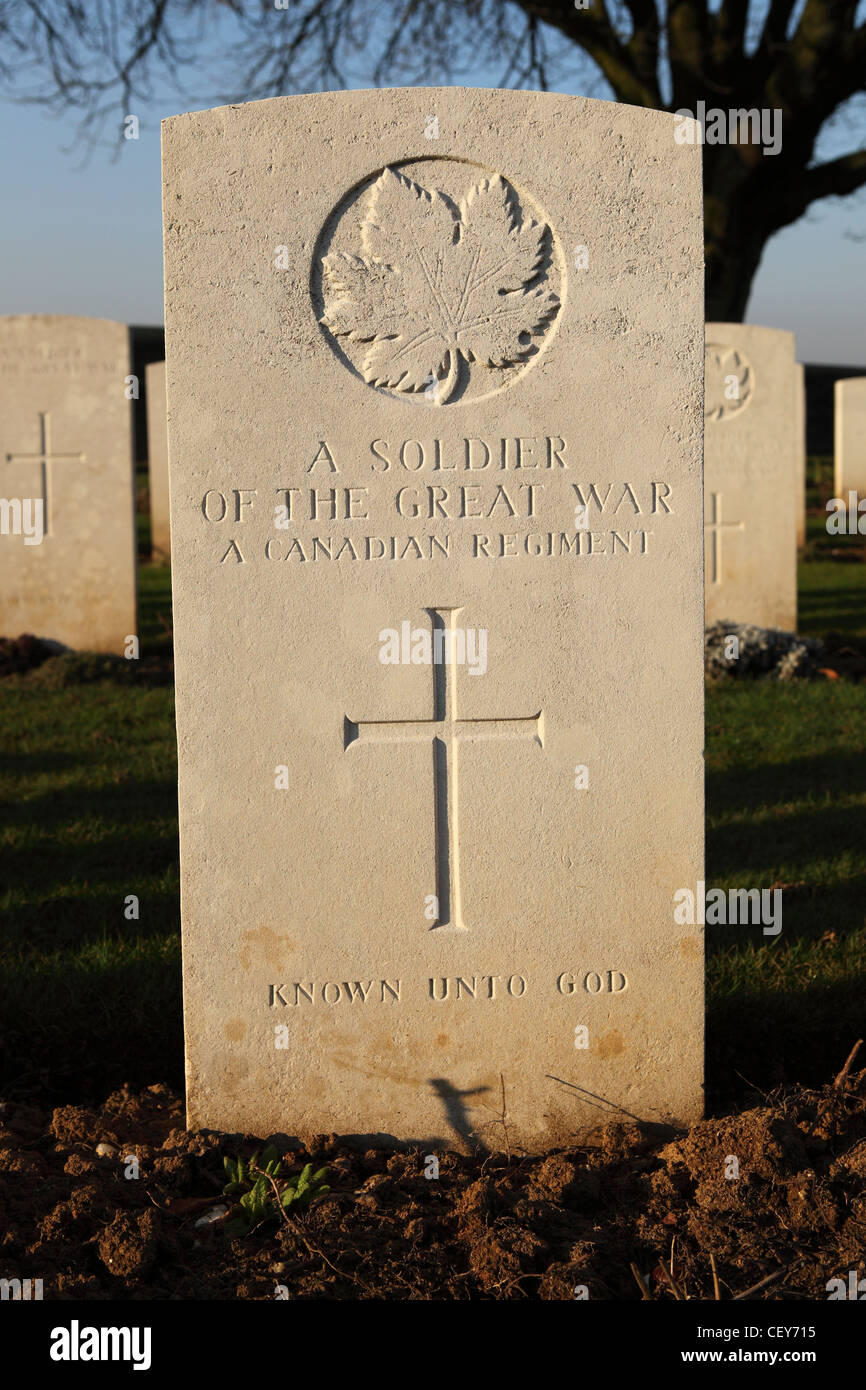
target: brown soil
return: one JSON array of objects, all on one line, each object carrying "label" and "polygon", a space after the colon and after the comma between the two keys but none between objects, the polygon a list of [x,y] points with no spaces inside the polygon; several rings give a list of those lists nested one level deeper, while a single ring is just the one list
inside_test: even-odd
[{"label": "brown soil", "polygon": [[[537,1156],[439,1154],[439,1179],[427,1179],[423,1150],[358,1152],[334,1134],[288,1154],[292,1174],[308,1159],[328,1167],[331,1190],[300,1215],[266,1224],[245,1237],[228,1237],[221,1222],[197,1228],[195,1221],[223,1200],[223,1155],[248,1156],[263,1145],[251,1137],[184,1131],[180,1099],[164,1085],[116,1092],[97,1110],[68,1106],[48,1112],[26,1102],[0,1104],[0,1277],[43,1278],[44,1299],[273,1299],[280,1284],[292,1299],[574,1299],[578,1285],[593,1299],[633,1300],[642,1297],[632,1264],[654,1300],[675,1298],[663,1261],[683,1298],[713,1299],[712,1256],[725,1300],[777,1274],[754,1298],[827,1300],[827,1280],[862,1266],[866,1241],[866,1069],[819,1092],[787,1087],[742,1114],[704,1121],[671,1142],[638,1125],[607,1125],[590,1144]],[[138,1179],[124,1177],[125,1156],[135,1152],[141,1169]],[[731,1156],[739,1160],[739,1179],[724,1176]],[[97,1145],[114,1149],[98,1157]]]}]

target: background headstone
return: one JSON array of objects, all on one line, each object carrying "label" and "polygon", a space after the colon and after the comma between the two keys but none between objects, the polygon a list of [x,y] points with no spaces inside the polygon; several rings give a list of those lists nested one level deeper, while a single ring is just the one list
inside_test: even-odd
[{"label": "background headstone", "polygon": [[795,363],[795,413],[794,440],[797,483],[797,547],[804,547],[806,540],[806,475],[807,453],[807,414],[805,369],[804,364]]},{"label": "background headstone", "polygon": [[148,466],[152,549],[154,558],[169,561],[170,555],[169,480],[167,442],[165,362],[156,362],[146,366],[147,431],[148,435]]},{"label": "background headstone", "polygon": [[0,318],[0,493],[7,503],[43,503],[44,539],[31,545],[24,534],[0,534],[0,635],[15,636],[26,632],[76,648],[123,654],[126,636],[136,634],[136,559],[130,389],[129,343],[127,326],[105,320],[59,316],[24,315]]},{"label": "background headstone", "polygon": [[796,458],[794,336],[788,332],[738,323],[706,323],[704,479],[706,558],[705,585],[707,623],[728,621],[796,631],[796,496],[798,489]]},{"label": "background headstone", "polygon": [[848,493],[855,491],[860,499],[866,498],[866,376],[836,381],[835,386],[834,494],[848,505]]},{"label": "background headstone", "polygon": [[[702,1112],[703,929],[675,923],[674,893],[701,880],[703,652],[701,505],[702,234],[700,149],[675,143],[673,115],[571,96],[446,88],[304,95],[179,116],[163,124],[167,345],[188,1103],[189,1124],[263,1133],[334,1131],[431,1143],[548,1146],[612,1118],[691,1122]],[[465,662],[435,664],[430,654],[463,633]]]}]

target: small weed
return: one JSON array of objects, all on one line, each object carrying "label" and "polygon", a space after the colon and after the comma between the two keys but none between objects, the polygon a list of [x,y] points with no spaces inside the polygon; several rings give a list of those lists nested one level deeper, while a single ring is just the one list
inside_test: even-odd
[{"label": "small weed", "polygon": [[274,1145],[269,1145],[260,1156],[257,1152],[245,1163],[242,1158],[224,1157],[224,1168],[229,1180],[223,1190],[225,1195],[240,1196],[230,1220],[226,1222],[224,1229],[229,1236],[246,1235],[266,1221],[276,1219],[282,1210],[300,1210],[309,1205],[312,1200],[330,1190],[323,1180],[327,1175],[327,1166],[314,1173],[312,1163],[306,1164],[300,1173],[291,1178],[284,1177],[282,1163]]}]

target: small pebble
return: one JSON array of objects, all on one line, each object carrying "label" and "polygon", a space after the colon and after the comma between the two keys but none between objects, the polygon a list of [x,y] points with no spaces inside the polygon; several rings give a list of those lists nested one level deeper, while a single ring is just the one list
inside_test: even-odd
[{"label": "small pebble", "polygon": [[219,1205],[207,1212],[194,1223],[194,1227],[202,1227],[213,1223],[221,1219],[228,1212],[228,1207],[224,1205]]}]

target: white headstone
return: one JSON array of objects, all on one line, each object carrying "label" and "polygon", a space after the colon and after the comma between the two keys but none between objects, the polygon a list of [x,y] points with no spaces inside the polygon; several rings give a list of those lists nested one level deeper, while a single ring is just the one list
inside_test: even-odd
[{"label": "white headstone", "polygon": [[148,435],[148,465],[152,550],[154,558],[168,561],[170,557],[169,477],[167,443],[165,371],[165,362],[154,362],[146,366],[147,429]]},{"label": "white headstone", "polygon": [[806,540],[807,434],[807,409],[804,364],[795,363],[795,452],[797,484],[797,543],[799,547],[804,547]]},{"label": "white headstone", "polygon": [[848,506],[850,493],[855,493],[858,499],[866,499],[866,377],[854,377],[835,381],[835,456],[834,493]]},{"label": "white headstone", "polygon": [[701,382],[703,335],[700,150],[675,143],[673,115],[565,95],[436,88],[297,96],[175,117],[164,124],[167,343],[188,1101],[190,1124],[300,1134],[329,1130],[428,1142],[504,1144],[543,1149],[611,1118],[689,1122],[701,1113],[703,1000],[701,927],[676,923],[674,895],[702,878]]},{"label": "white headstone", "polygon": [[728,620],[790,631],[796,630],[796,495],[798,491],[795,434],[795,371],[793,333],[738,323],[706,323],[706,344],[704,478],[706,553],[706,623]]},{"label": "white headstone", "polygon": [[127,637],[136,635],[136,563],[131,405],[134,389],[131,375],[127,326],[104,320],[58,316],[22,315],[0,318],[0,474],[2,478],[0,514],[0,633],[9,637],[27,633],[72,647],[123,654]]}]

